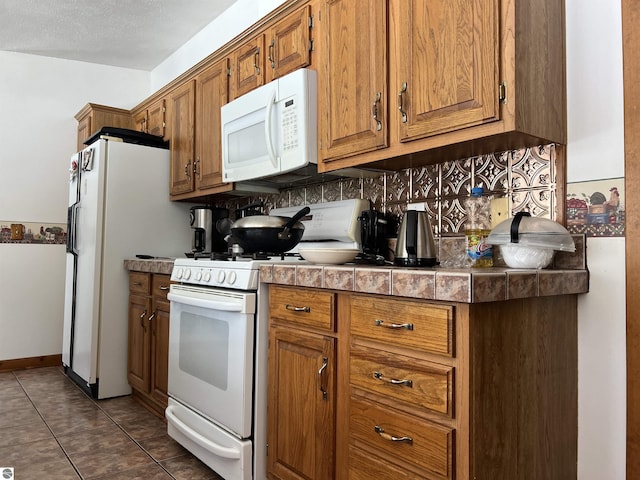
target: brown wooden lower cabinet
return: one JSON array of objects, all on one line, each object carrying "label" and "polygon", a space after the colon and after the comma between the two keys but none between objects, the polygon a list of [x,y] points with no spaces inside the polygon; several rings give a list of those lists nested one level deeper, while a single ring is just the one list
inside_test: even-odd
[{"label": "brown wooden lower cabinet", "polygon": [[169,330],[169,303],[166,297],[170,283],[170,275],[130,272],[128,363],[128,379],[133,391],[133,396],[156,415],[163,417],[168,401],[167,389]]},{"label": "brown wooden lower cabinet", "polygon": [[[577,297],[573,295],[527,298],[501,302],[470,304],[430,301],[298,287],[270,285],[269,418],[269,479],[342,479],[517,480],[564,480],[577,478]],[[333,416],[317,408],[324,386],[321,374],[326,357],[336,383],[328,382],[330,405],[335,405]]]}]

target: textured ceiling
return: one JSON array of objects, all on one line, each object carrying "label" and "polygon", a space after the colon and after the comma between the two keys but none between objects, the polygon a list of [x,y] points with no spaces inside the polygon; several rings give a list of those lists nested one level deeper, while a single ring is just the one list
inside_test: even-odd
[{"label": "textured ceiling", "polygon": [[0,50],[68,59],[144,70],[148,71],[153,69],[237,0],[0,0]]}]

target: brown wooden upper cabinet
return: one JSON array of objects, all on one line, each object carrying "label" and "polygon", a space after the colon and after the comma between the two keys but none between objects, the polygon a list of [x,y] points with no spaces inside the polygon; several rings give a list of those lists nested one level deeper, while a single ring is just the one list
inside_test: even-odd
[{"label": "brown wooden upper cabinet", "polygon": [[271,81],[295,70],[310,65],[312,48],[311,33],[313,22],[311,5],[307,5],[288,15],[269,29],[266,35],[266,82]]},{"label": "brown wooden upper cabinet", "polygon": [[209,67],[196,77],[196,118],[195,139],[196,157],[194,169],[195,186],[198,191],[222,185],[222,158],[221,107],[228,102],[229,77],[228,72],[228,61],[226,57]]},{"label": "brown wooden upper cabinet", "polygon": [[328,160],[350,156],[388,146],[388,121],[387,50],[386,46],[388,34],[387,1],[361,2],[354,0],[328,0],[319,20],[322,41],[318,47],[318,97],[320,158]]},{"label": "brown wooden upper cabinet", "polygon": [[132,128],[132,119],[129,111],[122,109],[96,104],[88,103],[74,116],[78,122],[77,139],[77,152],[85,148],[84,142],[100,129],[105,126],[123,128]]},{"label": "brown wooden upper cabinet", "polygon": [[231,55],[231,74],[230,99],[234,99],[264,84],[265,82],[265,71],[264,67],[265,63],[264,35],[262,33],[247,41],[235,50]]},{"label": "brown wooden upper cabinet", "polygon": [[407,168],[398,161],[411,161],[414,166],[467,156],[547,143],[566,143],[566,102],[564,58],[564,3],[557,0],[389,0],[364,4],[355,0],[324,0],[317,20],[319,107],[319,170],[323,171],[375,162],[387,168]]},{"label": "brown wooden upper cabinet", "polygon": [[169,94],[170,144],[170,195],[177,195],[192,192],[195,184],[193,170],[194,172],[195,148],[194,140],[195,124],[195,80],[190,80],[179,86]]},{"label": "brown wooden upper cabinet", "polygon": [[166,117],[165,119],[166,110],[165,99],[161,98],[142,110],[133,112],[133,121],[134,129],[139,131],[148,133],[159,136],[166,137]]},{"label": "brown wooden upper cabinet", "polygon": [[205,69],[194,78],[176,89],[169,96],[171,171],[170,193],[172,197],[181,196],[175,199],[183,199],[227,190],[231,186],[222,182],[221,164],[222,160],[221,143],[221,106],[228,102],[229,79],[227,58],[223,58]]}]

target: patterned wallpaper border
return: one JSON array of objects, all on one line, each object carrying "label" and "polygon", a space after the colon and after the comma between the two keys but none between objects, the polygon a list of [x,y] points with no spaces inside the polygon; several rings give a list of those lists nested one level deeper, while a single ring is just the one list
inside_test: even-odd
[{"label": "patterned wallpaper border", "polygon": [[50,244],[55,245],[62,244],[66,244],[67,233],[66,230],[67,224],[51,223],[24,222],[14,221],[6,221],[0,220],[0,243],[25,244]]}]

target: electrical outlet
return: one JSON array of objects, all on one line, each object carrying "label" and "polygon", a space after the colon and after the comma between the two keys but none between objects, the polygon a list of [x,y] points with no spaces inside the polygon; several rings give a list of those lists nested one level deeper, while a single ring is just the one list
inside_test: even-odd
[{"label": "electrical outlet", "polygon": [[510,217],[509,206],[509,201],[508,197],[499,197],[491,200],[491,223],[492,229],[498,224]]},{"label": "electrical outlet", "polygon": [[417,202],[415,203],[408,203],[407,208],[407,210],[426,211],[426,203],[424,202]]}]

